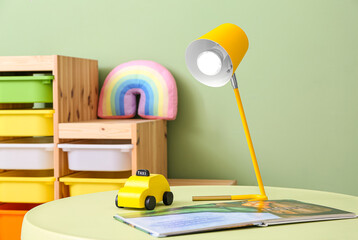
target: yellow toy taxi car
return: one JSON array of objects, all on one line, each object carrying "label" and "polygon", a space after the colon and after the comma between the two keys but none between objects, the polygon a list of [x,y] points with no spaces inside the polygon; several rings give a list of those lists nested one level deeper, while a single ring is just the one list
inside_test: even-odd
[{"label": "yellow toy taxi car", "polygon": [[150,174],[148,170],[138,170],[135,176],[129,177],[125,184],[123,188],[120,189],[117,195],[115,200],[115,204],[117,207],[140,208],[145,208],[148,210],[153,210],[157,203],[162,201],[166,205],[171,205],[174,198],[173,194],[170,190],[169,183],[163,175],[157,174]]}]

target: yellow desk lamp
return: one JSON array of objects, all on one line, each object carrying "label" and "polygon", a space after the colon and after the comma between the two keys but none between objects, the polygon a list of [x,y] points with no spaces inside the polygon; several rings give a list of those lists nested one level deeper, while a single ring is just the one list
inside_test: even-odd
[{"label": "yellow desk lamp", "polygon": [[258,184],[260,190],[260,194],[217,196],[193,196],[193,201],[220,200],[267,200],[253,145],[247,123],[241,99],[239,94],[235,71],[242,60],[248,48],[248,39],[244,31],[239,27],[233,24],[227,23],[219,26],[196,40],[189,45],[186,51],[186,63],[189,70],[195,79],[204,84],[211,87],[221,87],[230,81],[234,90],[243,126]]}]

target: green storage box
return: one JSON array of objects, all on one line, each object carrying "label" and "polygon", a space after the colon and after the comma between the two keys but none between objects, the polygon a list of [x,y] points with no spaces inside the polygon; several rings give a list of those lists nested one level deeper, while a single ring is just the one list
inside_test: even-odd
[{"label": "green storage box", "polygon": [[52,90],[52,86],[53,76],[0,76],[0,103],[53,103]]}]

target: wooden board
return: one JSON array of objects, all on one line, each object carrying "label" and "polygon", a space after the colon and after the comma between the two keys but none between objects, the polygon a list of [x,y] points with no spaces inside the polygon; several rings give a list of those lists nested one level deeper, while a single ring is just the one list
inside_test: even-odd
[{"label": "wooden board", "polygon": [[15,71],[52,71],[54,68],[55,63],[54,62],[54,57],[55,56],[52,55],[48,56],[0,56],[0,71],[8,72]]},{"label": "wooden board", "polygon": [[134,146],[132,153],[132,174],[135,174],[136,170],[141,169],[148,169],[152,173],[157,173],[162,174],[167,178],[167,128],[166,121],[162,120],[157,120],[155,121],[150,121],[133,124],[132,129],[132,143]]},{"label": "wooden board", "polygon": [[[54,66],[53,73],[54,77],[53,84],[53,109],[55,110],[54,117],[54,144],[55,142],[54,157],[55,170],[54,172],[56,179],[72,172],[68,168],[67,154],[66,154],[56,147],[59,142],[60,144],[59,131],[59,123],[65,123],[89,120],[97,118],[98,84],[98,64],[97,60],[86,59],[55,55],[53,56]],[[55,199],[67,196],[68,194],[68,188],[58,181],[55,184]]]},{"label": "wooden board", "polygon": [[100,121],[89,122],[69,123],[65,123],[59,124],[59,137],[62,139],[70,138],[87,139],[131,139],[132,127],[131,123],[125,123],[125,122],[118,124],[112,124],[119,121],[111,120],[115,122],[110,122],[104,121],[98,120]]},{"label": "wooden board", "polygon": [[235,180],[222,180],[204,179],[168,179],[170,186],[185,186],[204,185],[237,185],[237,181]]},{"label": "wooden board", "polygon": [[136,124],[156,121],[157,120],[134,119],[95,119],[97,120],[86,121],[71,123],[59,123],[59,138],[64,139],[74,138],[81,139],[132,139],[132,124]]},{"label": "wooden board", "polygon": [[97,61],[93,60],[60,56],[56,56],[56,67],[54,70],[54,93],[54,108],[58,115],[57,117],[58,123],[76,122],[89,120],[97,118],[98,92],[98,70]]}]

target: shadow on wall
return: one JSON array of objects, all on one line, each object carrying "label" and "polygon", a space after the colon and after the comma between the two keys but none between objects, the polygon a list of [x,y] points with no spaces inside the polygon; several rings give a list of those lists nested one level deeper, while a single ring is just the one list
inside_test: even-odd
[{"label": "shadow on wall", "polygon": [[[223,144],[227,139],[227,134],[217,128],[208,128],[208,124],[202,124],[206,121],[210,121],[219,127],[226,123],[226,118],[214,118],[210,119],[202,113],[201,109],[208,107],[210,96],[202,95],[197,92],[207,90],[215,92],[216,89],[201,89],[197,87],[202,85],[196,82],[190,75],[174,71],[171,71],[177,82],[179,102],[177,120],[168,122],[168,169],[169,177],[174,178],[204,178],[227,179],[228,173],[232,176],[237,175],[239,169],[242,169],[237,166],[232,167],[231,165],[234,159],[223,159],[223,152],[229,152],[230,146]],[[173,161],[173,159],[180,159],[180,161]]]},{"label": "shadow on wall", "polygon": [[108,74],[112,71],[115,66],[112,68],[99,68],[99,94],[101,90],[104,82]]}]

